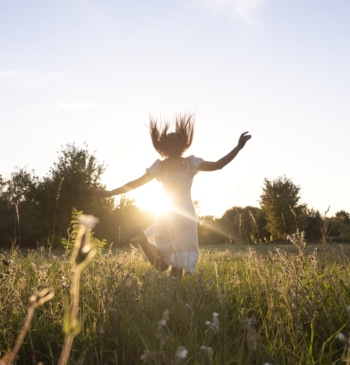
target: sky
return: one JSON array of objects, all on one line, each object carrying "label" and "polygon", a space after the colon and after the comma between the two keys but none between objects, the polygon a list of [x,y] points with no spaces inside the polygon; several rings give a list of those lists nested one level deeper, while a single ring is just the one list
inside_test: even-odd
[{"label": "sky", "polygon": [[[10,178],[20,167],[42,178],[47,175],[63,149],[69,144],[87,148],[106,169],[100,180],[110,190],[144,174],[147,168],[159,157],[152,146],[148,129],[149,117],[171,120],[180,113],[193,113],[196,121],[193,145],[186,153],[211,161],[219,159],[234,148],[242,132],[249,131],[252,138],[234,160],[220,171],[197,173],[193,184],[192,197],[199,202],[199,214],[219,217],[233,206],[259,206],[265,178],[271,181],[285,176],[300,188],[300,202],[315,210],[332,215],[341,209],[350,212],[350,177],[348,140],[350,136],[350,0],[183,0],[172,1],[152,0],[56,0],[0,0],[0,119],[2,135],[0,146],[1,161],[0,176]],[[161,200],[161,186],[156,180],[128,194],[143,208],[156,208]]]}]

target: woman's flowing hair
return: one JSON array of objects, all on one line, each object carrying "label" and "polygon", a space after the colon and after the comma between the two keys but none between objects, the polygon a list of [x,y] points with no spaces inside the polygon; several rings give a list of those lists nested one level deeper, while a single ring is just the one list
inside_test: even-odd
[{"label": "woman's flowing hair", "polygon": [[194,118],[192,114],[179,114],[175,120],[175,132],[170,132],[171,123],[167,121],[159,124],[156,119],[150,116],[150,133],[153,145],[157,152],[163,157],[179,157],[189,148],[192,143],[194,131]]}]

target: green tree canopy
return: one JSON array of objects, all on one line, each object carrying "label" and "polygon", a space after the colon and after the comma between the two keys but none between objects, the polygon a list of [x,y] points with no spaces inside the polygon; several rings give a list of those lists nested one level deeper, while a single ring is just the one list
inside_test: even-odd
[{"label": "green tree canopy", "polygon": [[7,181],[2,181],[1,210],[2,221],[0,235],[1,241],[5,243],[10,241],[13,244],[25,244],[28,239],[35,240],[37,232],[35,228],[37,225],[36,220],[36,207],[35,194],[39,181],[38,177],[22,168],[20,168],[11,174],[11,179]]},{"label": "green tree canopy", "polygon": [[288,234],[293,234],[297,228],[303,231],[305,223],[305,215],[306,205],[300,204],[300,188],[297,186],[289,179],[284,176],[271,181],[265,178],[264,183],[263,191],[260,202],[261,208],[266,219],[266,229],[271,233],[272,239],[284,238],[285,239]]},{"label": "green tree canopy", "polygon": [[321,242],[321,236],[323,223],[323,219],[319,211],[317,210],[311,209],[307,209],[306,211],[305,228],[305,235],[306,241],[310,243],[314,243]]},{"label": "green tree canopy", "polygon": [[0,237],[3,245],[15,244],[21,246],[36,246],[37,244],[60,243],[62,237],[66,236],[74,208],[88,214],[93,214],[105,222],[111,217],[113,206],[113,199],[96,199],[93,192],[98,188],[103,188],[100,179],[104,169],[103,164],[98,163],[94,155],[90,154],[86,147],[80,149],[73,144],[69,144],[60,151],[58,160],[50,170],[47,176],[41,179],[24,169],[20,169],[12,174],[11,179],[7,181],[1,178],[0,210],[2,217]]},{"label": "green tree canopy", "polygon": [[41,235],[46,235],[51,240],[56,234],[58,242],[65,233],[70,223],[73,208],[82,211],[86,214],[92,214],[96,216],[104,216],[107,209],[111,210],[113,206],[112,199],[96,199],[94,195],[95,190],[103,187],[100,182],[101,176],[104,171],[104,165],[98,162],[95,156],[89,153],[86,146],[80,148],[72,144],[68,144],[60,151],[58,160],[50,170],[48,176],[43,179],[37,192],[37,200],[41,207],[41,218],[45,231]]},{"label": "green tree canopy", "polygon": [[333,235],[335,235],[337,240],[341,242],[349,242],[350,240],[350,214],[347,212],[343,210],[336,212],[335,216],[331,219],[334,230]]},{"label": "green tree canopy", "polygon": [[265,230],[264,227],[266,223],[263,215],[261,209],[249,206],[245,207],[233,207],[225,212],[221,219],[221,223],[224,231],[229,239],[230,243],[258,244],[267,241],[268,234]]},{"label": "green tree canopy", "polygon": [[205,216],[199,217],[198,222],[198,239],[200,245],[212,245],[217,244],[224,243],[228,242],[228,238],[226,232],[222,230],[221,223],[220,225],[221,220],[217,219],[213,216],[209,216]]}]

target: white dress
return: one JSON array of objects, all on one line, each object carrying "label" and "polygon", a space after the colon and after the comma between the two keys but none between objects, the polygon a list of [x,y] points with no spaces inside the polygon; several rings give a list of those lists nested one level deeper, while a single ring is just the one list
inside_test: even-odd
[{"label": "white dress", "polygon": [[190,156],[184,159],[184,169],[172,172],[163,172],[161,169],[161,160],[156,160],[152,166],[146,171],[162,183],[164,191],[171,203],[168,211],[157,218],[154,224],[146,229],[144,233],[150,243],[156,246],[163,261],[169,265],[185,270],[191,273],[195,271],[199,255],[196,215],[191,196],[191,189],[194,176],[197,172],[200,165],[204,159],[193,156]]}]

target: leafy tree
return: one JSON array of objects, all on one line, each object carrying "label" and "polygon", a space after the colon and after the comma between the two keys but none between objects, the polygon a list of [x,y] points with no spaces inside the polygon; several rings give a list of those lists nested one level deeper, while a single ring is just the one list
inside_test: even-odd
[{"label": "leafy tree", "polygon": [[223,243],[228,240],[226,233],[222,230],[220,222],[222,220],[217,219],[213,216],[202,216],[204,217],[199,217],[198,222],[198,240],[200,245],[213,245]]},{"label": "leafy tree", "polygon": [[305,226],[305,214],[306,206],[299,203],[300,198],[299,194],[300,188],[294,184],[291,180],[285,177],[280,177],[272,181],[265,178],[263,190],[261,197],[260,205],[267,222],[266,228],[270,233],[273,239],[284,238],[285,240],[287,235],[292,234],[299,228],[299,230],[303,230]]},{"label": "leafy tree", "polygon": [[261,243],[266,240],[267,233],[264,228],[266,223],[261,211],[259,208],[251,207],[249,206],[244,208],[238,207],[234,207],[226,211],[221,219],[221,222],[224,233],[225,232],[231,243],[247,243],[245,244]]},{"label": "leafy tree", "polygon": [[16,244],[22,246],[34,246],[38,244],[55,243],[59,244],[62,237],[67,235],[73,209],[77,209],[99,217],[104,224],[111,219],[112,210],[114,206],[112,199],[95,199],[94,190],[103,187],[99,181],[104,169],[103,165],[98,163],[95,157],[88,152],[86,148],[79,148],[72,144],[68,144],[60,153],[58,161],[50,170],[48,176],[41,180],[36,176],[24,169],[20,169],[11,175],[11,180],[5,181],[1,178],[1,190],[0,211],[2,216],[0,237],[2,245]]},{"label": "leafy tree", "polygon": [[335,217],[332,217],[332,221],[334,228],[333,236],[334,234],[336,239],[337,240],[341,242],[350,242],[350,217],[349,213],[343,210],[336,212]]},{"label": "leafy tree", "polygon": [[225,212],[222,218],[223,227],[226,232],[228,239],[230,243],[236,243],[241,244],[243,238],[245,242],[249,241],[249,236],[246,231],[245,226],[243,222],[244,216],[244,212],[243,208],[239,207],[233,207]]},{"label": "leafy tree", "polygon": [[11,174],[11,180],[8,180],[5,184],[3,181],[3,187],[6,186],[2,193],[3,207],[2,205],[3,227],[2,234],[4,234],[2,242],[5,245],[11,244],[22,245],[26,245],[30,239],[35,241],[36,233],[36,210],[35,193],[39,180],[34,174],[34,172],[30,173],[24,169],[19,169]]},{"label": "leafy tree", "polygon": [[8,230],[8,225],[9,227],[8,220],[8,202],[6,198],[6,190],[7,182],[0,174],[0,239],[1,245],[5,245],[9,239],[10,238]]},{"label": "leafy tree", "polygon": [[112,211],[113,203],[111,199],[96,199],[94,195],[95,190],[102,187],[100,180],[101,176],[104,171],[103,164],[98,163],[94,155],[91,155],[86,148],[79,148],[73,144],[68,144],[60,152],[59,159],[50,170],[48,176],[43,179],[37,191],[36,197],[41,209],[41,213],[40,217],[42,224],[42,228],[41,237],[46,237],[51,243],[58,242],[66,233],[69,226],[73,209],[81,210],[86,214],[92,214],[98,217],[105,215],[107,210]]},{"label": "leafy tree", "polygon": [[135,224],[147,227],[153,220],[147,212],[141,212],[134,202],[123,196],[120,201],[119,205],[115,206],[113,198],[97,199],[94,193],[96,189],[105,188],[100,182],[100,178],[104,170],[103,164],[98,163],[94,155],[90,154],[86,147],[80,149],[73,144],[69,144],[60,150],[58,160],[49,171],[48,175],[41,179],[23,169],[18,170],[12,176],[12,180],[6,181],[0,176],[0,231],[1,245],[6,246],[13,244],[34,247],[38,244],[42,245],[48,244],[61,246],[61,238],[67,238],[72,215],[76,211],[81,211],[85,214],[91,214],[99,218],[99,223],[95,230],[96,236],[111,242],[118,242],[120,232],[128,229]]},{"label": "leafy tree", "polygon": [[323,224],[323,220],[319,210],[308,209],[306,210],[305,225],[305,237],[306,241],[311,243],[312,242],[316,243],[321,241],[321,235]]}]

